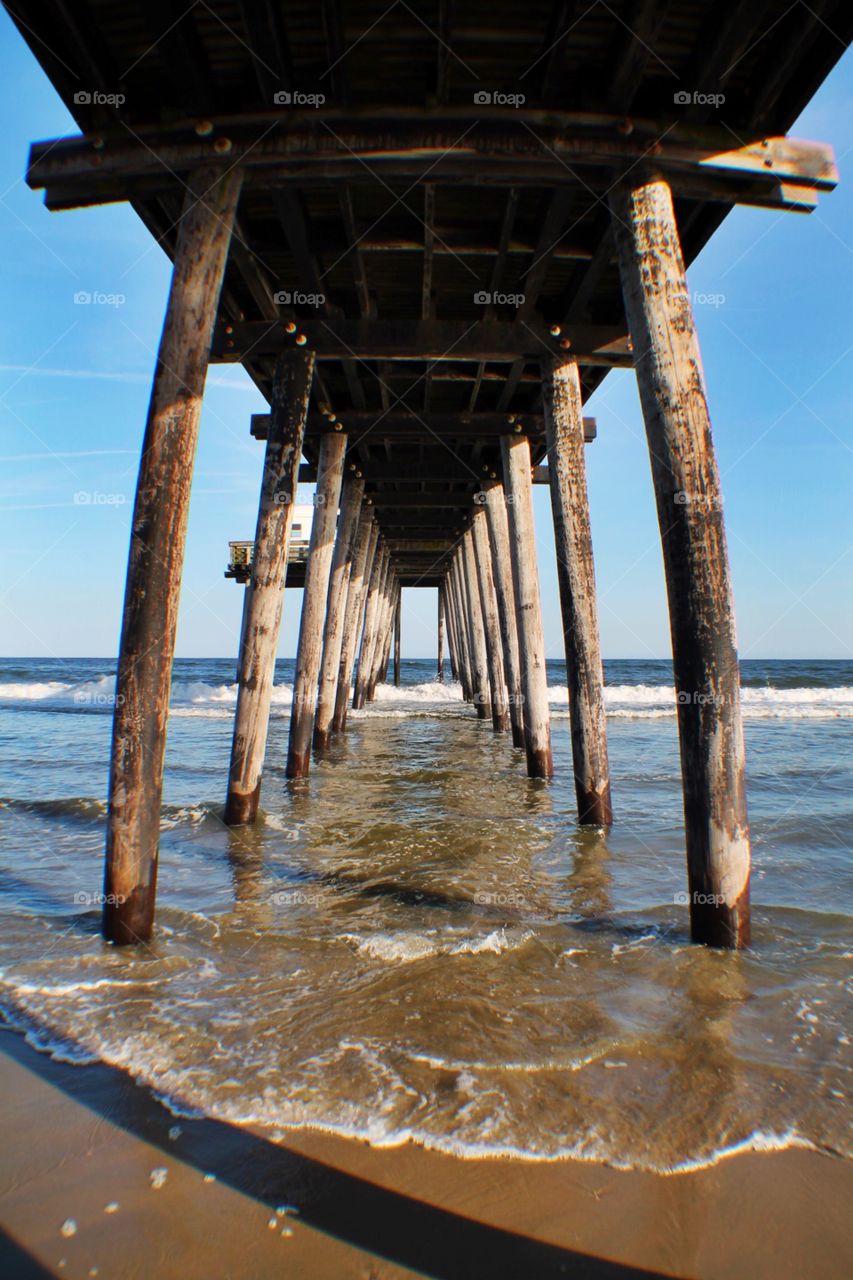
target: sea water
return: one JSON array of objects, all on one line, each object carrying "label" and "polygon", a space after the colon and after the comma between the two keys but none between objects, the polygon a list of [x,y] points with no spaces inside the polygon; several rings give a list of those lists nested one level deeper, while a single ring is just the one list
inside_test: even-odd
[{"label": "sea water", "polygon": [[261,1124],[273,1138],[307,1125],[389,1146],[409,1140],[464,1156],[581,1157],[623,1166],[679,1172],[743,1149],[802,1145],[849,1156],[851,846],[853,842],[853,662],[744,661],[742,677],[753,851],[753,942],[741,955],[690,945],[672,667],[666,662],[614,661],[604,664],[615,823],[608,834],[575,823],[565,670],[549,663],[556,777],[550,785],[526,779],[523,756],[464,703],[458,685],[435,682],[435,662],[404,661],[401,689],[385,686],[300,784],[283,777],[294,664],[277,664],[260,818],[253,827],[228,831],[221,822],[236,693],[233,661],[176,661],[165,778],[156,932],[150,946],[117,950],[99,937],[107,766],[114,681],[106,660],[0,661],[0,1002],[10,1022],[44,1050],[77,1063],[99,1059],[124,1067],[179,1112]]}]

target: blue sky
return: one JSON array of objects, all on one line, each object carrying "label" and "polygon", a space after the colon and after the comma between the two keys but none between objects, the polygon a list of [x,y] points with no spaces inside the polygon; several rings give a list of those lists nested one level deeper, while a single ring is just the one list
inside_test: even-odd
[{"label": "blue sky", "polygon": [[[0,655],[108,656],[116,653],[136,468],[169,277],[169,264],[129,208],[119,205],[50,215],[22,181],[30,142],[76,132],[70,117],[10,22],[0,10],[0,108],[5,121],[0,210],[4,263],[0,317],[0,546],[4,567],[0,621]],[[690,271],[722,479],[742,657],[844,657],[853,650],[853,56],[849,51],[791,132],[833,143],[842,181],[809,217],[746,209],[735,209]],[[587,408],[598,418],[599,437],[586,452],[604,657],[667,657],[670,651],[661,556],[646,445],[633,375],[623,371],[610,374]],[[263,449],[248,433],[249,415],[267,407],[242,370],[213,366],[208,382],[192,499],[177,648],[178,656],[230,656],[236,652],[242,591],[222,576],[229,538],[253,536]],[[561,657],[562,647],[548,493],[536,490],[536,511],[546,642],[550,657]],[[435,592],[407,591],[404,595],[403,656],[421,656],[434,650]],[[301,592],[288,591],[279,654],[294,655]],[[74,303],[80,291],[123,297],[119,305]],[[78,494],[98,495],[86,505],[74,500]]]}]

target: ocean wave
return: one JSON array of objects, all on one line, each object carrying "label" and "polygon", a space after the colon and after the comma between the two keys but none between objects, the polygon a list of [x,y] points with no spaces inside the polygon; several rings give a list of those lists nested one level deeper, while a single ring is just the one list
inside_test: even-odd
[{"label": "ocean wave", "polygon": [[[764,687],[746,686],[740,691],[744,719],[804,719],[853,718],[853,686],[811,687],[799,686],[782,688],[769,685]],[[105,674],[89,680],[77,682],[44,681],[0,683],[0,706],[111,713],[114,703],[115,677]],[[459,683],[431,681],[405,686],[378,685],[375,700],[355,717],[400,718],[416,715],[441,716],[468,712]],[[654,719],[675,717],[678,699],[673,685],[621,684],[605,686],[605,704],[608,716],[617,719]],[[171,692],[171,713],[174,717],[231,718],[237,701],[237,683],[212,684],[198,681],[174,681]],[[284,682],[272,687],[271,716],[289,715],[293,693],[292,685]],[[556,716],[568,711],[568,690],[565,684],[549,685],[549,701]]]},{"label": "ocean wave", "polygon": [[378,960],[409,963],[441,955],[457,956],[466,955],[478,955],[489,952],[496,954],[517,949],[524,945],[533,935],[529,930],[510,931],[500,928],[478,938],[464,937],[455,941],[448,934],[433,930],[422,933],[396,931],[392,933],[381,932],[367,936],[347,933],[341,935],[341,940],[352,946],[355,951]]}]

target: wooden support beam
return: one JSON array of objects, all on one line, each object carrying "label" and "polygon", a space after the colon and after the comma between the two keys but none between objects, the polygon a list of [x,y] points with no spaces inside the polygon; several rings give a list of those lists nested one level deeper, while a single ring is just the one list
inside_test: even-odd
[{"label": "wooden support beam", "polygon": [[660,176],[652,175],[630,187],[618,187],[612,194],[613,223],[626,310],[640,355],[637,376],[651,459],[668,591],[683,781],[691,928],[694,941],[735,948],[749,945],[750,845],[745,792],[745,762],[733,601],[722,509],[722,499],[700,356],[670,188]]},{"label": "wooden support beam", "polygon": [[506,510],[506,493],[501,482],[492,482],[487,489],[485,508],[492,560],[505,669],[513,743],[516,748],[525,749],[523,693],[521,678],[521,667],[510,549],[509,531]]},{"label": "wooden support beam", "polygon": [[[498,445],[500,436],[512,430],[526,434],[531,439],[545,435],[545,422],[543,413],[524,412],[516,414],[490,412],[464,413],[433,412],[421,413],[400,410],[388,412],[343,411],[335,415],[334,421],[315,411],[309,412],[305,436],[310,440],[323,433],[335,430],[338,423],[350,439],[350,450],[365,437],[415,438],[420,434],[435,437],[468,439],[491,438]],[[372,460],[369,464],[359,464],[368,480],[394,477],[393,468]],[[251,414],[250,432],[255,439],[264,440],[268,429],[269,413]],[[443,449],[439,455],[447,468],[456,466],[464,479],[474,479],[477,473],[465,464],[456,462]],[[593,417],[583,417],[584,439],[590,443],[597,436],[597,420]],[[300,482],[313,482],[316,473],[309,463],[300,474]],[[440,478],[445,478],[447,473],[443,468]]]},{"label": "wooden support beam", "polygon": [[545,647],[542,626],[530,468],[530,447],[526,435],[502,437],[505,493],[520,662],[520,676],[524,709],[525,744],[529,777],[550,778],[553,772]]},{"label": "wooden support beam", "polygon": [[172,666],[192,474],[212,332],[242,180],[237,170],[217,181],[217,174],[204,170],[192,174],[181,218],[170,290],[144,434],[132,526],[116,684],[109,782],[103,924],[104,937],[117,944],[146,941],[152,932],[155,903],[163,771]]},{"label": "wooden support beam", "polygon": [[496,732],[508,732],[510,727],[508,695],[504,669],[502,642],[499,621],[491,552],[484,510],[480,506],[473,517],[471,529],[481,608],[484,624],[491,699],[491,708],[493,727]]},{"label": "wooden support beam", "polygon": [[365,698],[366,702],[370,703],[374,701],[377,682],[384,681],[383,671],[387,671],[387,665],[392,627],[393,609],[393,599],[395,591],[395,573],[393,563],[389,555],[387,569],[381,595],[377,620],[376,638],[373,650]]},{"label": "wooden support beam", "polygon": [[[313,739],[315,749],[321,750],[327,748],[331,739],[346,615],[346,603],[361,521],[364,479],[350,473],[344,484],[330,574],[323,640],[323,650],[318,689]],[[370,532],[366,522],[362,527],[365,541]]]},{"label": "wooden support beam", "polygon": [[453,613],[458,641],[460,664],[459,674],[465,702],[472,702],[474,696],[472,675],[469,630],[467,612],[465,605],[461,579],[461,550],[457,550],[451,562],[449,578],[452,590]]},{"label": "wooden support beam", "polygon": [[474,706],[480,719],[491,718],[491,700],[484,618],[480,597],[472,530],[467,529],[461,539],[461,576],[470,642],[471,674]]},{"label": "wooden support beam", "polygon": [[397,596],[394,618],[394,683],[395,687],[400,687],[401,683],[401,589],[398,583]]},{"label": "wooden support beam", "polygon": [[363,508],[359,533],[359,538],[348,588],[346,610],[332,726],[332,733],[342,732],[346,725],[352,676],[367,596],[367,591],[372,571],[379,535],[378,527],[369,508]]},{"label": "wooden support beam", "polygon": [[297,476],[314,367],[312,354],[299,352],[280,356],[273,380],[272,403],[249,585],[247,589],[245,626],[239,661],[238,690],[224,819],[229,826],[254,822],[258,812],[281,616]]},{"label": "wooden support beam", "polygon": [[[489,283],[489,301],[483,313],[483,320],[493,320],[497,311],[492,299],[501,287],[519,200],[519,191],[512,187],[507,195],[497,252],[492,267]],[[480,361],[469,401],[469,410],[474,411],[485,373],[485,362]]]},{"label": "wooden support beam", "polygon": [[626,133],[624,116],[585,115],[519,108],[491,112],[485,122],[480,108],[451,106],[427,112],[396,107],[359,110],[315,110],[292,116],[283,130],[280,111],[211,120],[213,134],[199,138],[191,121],[153,125],[107,132],[94,148],[91,138],[73,137],[34,144],[26,178],[32,188],[46,187],[48,206],[56,208],[151,196],[173,189],[175,176],[209,164],[228,172],[234,164],[244,167],[247,183],[255,182],[266,191],[335,180],[373,184],[379,175],[387,182],[516,186],[528,182],[544,187],[577,184],[579,167],[590,193],[604,192],[650,157],[682,195],[703,198],[750,202],[772,194],[779,184],[830,190],[838,180],[832,150],[823,144],[750,134],[738,145],[726,129],[675,124],[662,132],[659,120],[633,119]]},{"label": "wooden support beam", "polygon": [[[437,679],[440,683],[444,682],[445,621],[444,585],[439,588],[437,595],[437,607],[438,611],[437,622],[437,649],[438,653],[437,666]],[[455,662],[451,660],[452,678],[456,679]]]},{"label": "wooden support beam", "polygon": [[379,612],[386,573],[390,563],[389,555],[384,543],[380,541],[375,554],[367,595],[352,705],[354,711],[364,708],[369,680]]},{"label": "wooden support beam", "polygon": [[542,373],[546,417],[551,499],[566,660],[574,774],[579,823],[583,825],[610,826],[612,818],[604,693],[582,425],[582,396],[578,367],[573,361],[543,366]]},{"label": "wooden support beam", "polygon": [[621,326],[584,324],[564,326],[559,336],[553,336],[541,322],[534,319],[520,326],[507,321],[471,322],[431,320],[407,321],[375,320],[346,320],[335,316],[328,319],[299,319],[296,332],[287,332],[286,325],[252,320],[220,327],[212,358],[220,362],[235,362],[296,348],[299,337],[321,360],[357,360],[471,362],[477,360],[509,362],[520,356],[538,360],[567,349],[582,363],[629,367],[633,364],[626,330]]},{"label": "wooden support beam", "polygon": [[347,438],[340,434],[323,436],[320,447],[314,516],[311,532],[297,650],[286,772],[288,779],[306,778],[310,769],[310,755],[322,652],[322,642],[331,566],[334,550],[336,522],[341,490]]}]

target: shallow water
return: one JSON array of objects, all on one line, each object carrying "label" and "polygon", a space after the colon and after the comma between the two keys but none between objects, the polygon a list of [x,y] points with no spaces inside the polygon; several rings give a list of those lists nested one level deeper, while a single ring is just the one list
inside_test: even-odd
[{"label": "shallow water", "polygon": [[283,779],[293,663],[279,663],[264,789],[265,818],[252,829],[230,832],[220,823],[234,701],[233,662],[177,662],[165,789],[157,934],[151,948],[115,950],[98,937],[98,915],[112,678],[104,661],[5,661],[0,664],[0,724],[4,761],[0,794],[0,990],[7,1012],[43,1048],[80,1060],[95,1056],[125,1066],[180,1109],[263,1123],[274,1133],[308,1124],[390,1145],[410,1138],[461,1154],[515,1153],[541,1158],[572,1154],[643,1168],[680,1170],[742,1147],[802,1144],[852,1154],[844,1106],[849,1073],[850,849],[853,832],[853,663],[745,663],[743,679],[754,856],[754,943],[743,956],[718,953],[688,944],[674,695],[667,663],[611,662],[605,668],[616,825],[607,837],[574,825],[564,669],[550,665],[557,777],[551,786],[526,780],[521,755],[474,717],[455,687],[432,684],[432,663],[404,663],[404,689],[385,688],[302,784]]}]

